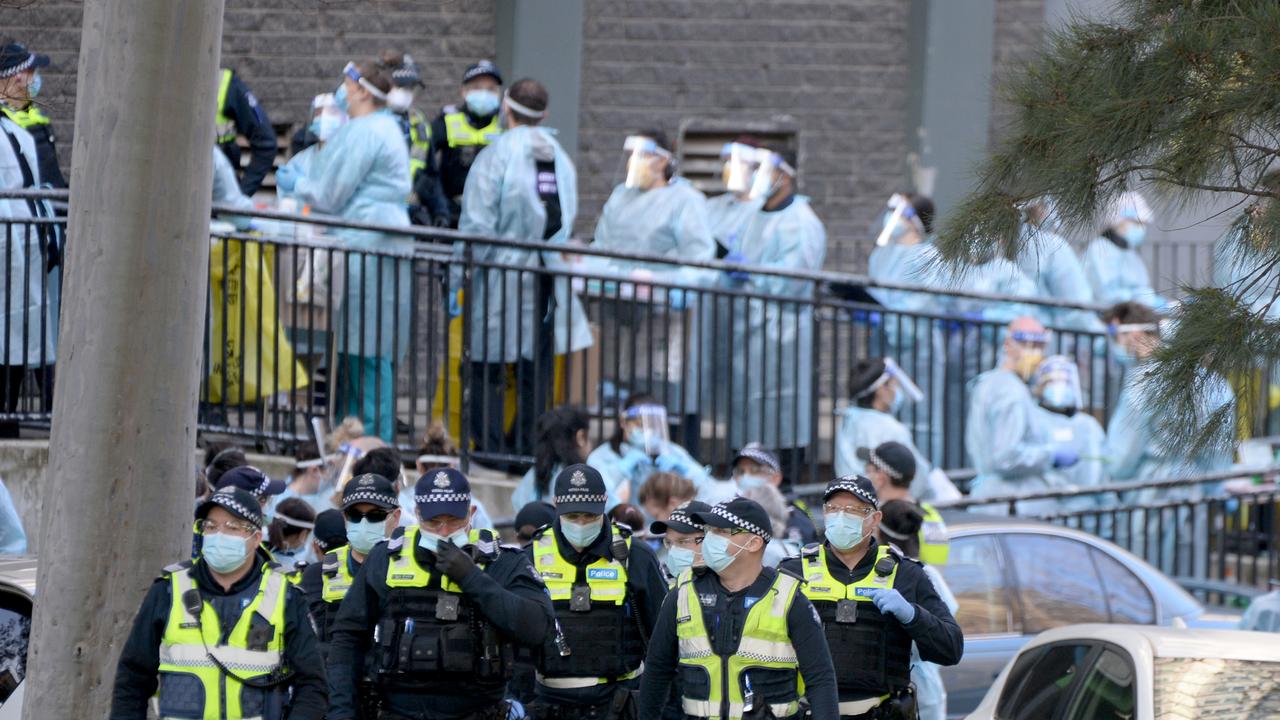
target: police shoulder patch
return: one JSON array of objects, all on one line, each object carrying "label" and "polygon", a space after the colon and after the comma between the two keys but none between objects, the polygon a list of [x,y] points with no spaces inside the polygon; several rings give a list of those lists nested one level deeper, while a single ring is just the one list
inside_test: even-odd
[{"label": "police shoulder patch", "polygon": [[800,553],[802,557],[816,557],[819,555],[821,548],[821,543],[814,542],[816,543],[809,543],[802,548]]},{"label": "police shoulder patch", "polygon": [[404,547],[404,535],[399,535],[401,536],[394,537],[387,542],[388,552],[397,553]]},{"label": "police shoulder patch", "polygon": [[167,577],[173,574],[190,568],[194,566],[194,561],[190,560],[186,560],[176,563],[174,563],[164,567],[161,574],[162,577]]},{"label": "police shoulder patch", "polygon": [[802,582],[806,582],[806,579],[801,571],[791,567],[785,567],[781,566],[777,569],[778,573],[787,575]]}]

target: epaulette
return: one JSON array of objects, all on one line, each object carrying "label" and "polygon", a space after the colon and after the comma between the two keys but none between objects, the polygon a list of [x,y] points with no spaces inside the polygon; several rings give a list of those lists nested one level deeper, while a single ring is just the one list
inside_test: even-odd
[{"label": "epaulette", "polygon": [[897,559],[899,563],[904,561],[912,563],[919,566],[923,566],[923,562],[919,560],[906,555],[895,545],[889,543],[889,553]]},{"label": "epaulette", "polygon": [[442,114],[446,115],[455,113],[459,111],[458,107],[453,104],[447,104],[442,109]]},{"label": "epaulette", "polygon": [[807,544],[801,548],[800,555],[802,557],[818,557],[822,546],[822,544],[817,542]]},{"label": "epaulette", "polygon": [[388,554],[394,557],[398,557],[404,546],[405,537],[402,533],[401,535],[394,537],[387,541]]},{"label": "epaulette", "polygon": [[194,561],[189,559],[183,561],[171,564],[163,568],[160,578],[166,578],[178,572],[184,571],[194,566]]},{"label": "epaulette", "polygon": [[805,578],[801,572],[790,568],[784,568],[780,564],[776,571],[781,574],[785,574],[803,583],[805,582]]},{"label": "epaulette", "polygon": [[499,556],[500,538],[492,531],[488,529],[481,529],[477,531],[477,541],[474,545],[478,557],[475,559],[483,559],[490,563]]},{"label": "epaulette", "polygon": [[336,552],[329,552],[324,555],[321,572],[331,578],[336,576],[339,573],[340,559]]}]

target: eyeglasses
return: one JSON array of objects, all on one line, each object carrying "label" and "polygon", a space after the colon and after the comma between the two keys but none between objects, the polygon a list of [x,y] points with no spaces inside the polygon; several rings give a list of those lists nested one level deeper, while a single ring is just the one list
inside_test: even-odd
[{"label": "eyeglasses", "polygon": [[248,523],[235,520],[230,520],[220,524],[216,521],[206,519],[200,522],[198,527],[202,535],[208,535],[219,534],[220,531],[226,534],[238,537],[248,537],[255,533],[259,532],[258,528]]},{"label": "eyeglasses", "polygon": [[828,503],[823,505],[823,510],[825,514],[835,514],[858,515],[864,518],[868,517],[875,512],[872,508],[863,506],[849,505],[836,505]]},{"label": "eyeglasses", "polygon": [[739,535],[748,533],[746,529],[738,528],[727,529],[725,528],[708,528],[706,532],[726,537],[733,537]]},{"label": "eyeglasses", "polygon": [[467,518],[460,518],[447,515],[443,515],[425,520],[420,520],[420,524],[423,529],[439,535],[448,535],[459,529],[466,527],[468,521]]},{"label": "eyeglasses", "polygon": [[354,508],[350,508],[344,511],[344,515],[349,522],[358,523],[365,519],[372,523],[378,523],[383,521],[389,516],[390,512],[385,509],[374,509],[363,512]]},{"label": "eyeglasses", "polygon": [[689,549],[695,549],[703,544],[704,536],[697,536],[695,537],[685,538],[674,541],[669,538],[663,538],[663,545],[668,548],[677,547],[681,547]]}]

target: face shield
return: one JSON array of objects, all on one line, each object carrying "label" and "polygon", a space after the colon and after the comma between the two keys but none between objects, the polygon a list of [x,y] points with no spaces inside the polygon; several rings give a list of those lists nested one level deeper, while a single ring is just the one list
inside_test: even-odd
[{"label": "face shield", "polygon": [[1069,357],[1057,355],[1044,359],[1033,375],[1030,383],[1034,394],[1039,400],[1041,405],[1049,410],[1070,415],[1082,407],[1082,395],[1078,367]]},{"label": "face shield", "polygon": [[924,399],[923,393],[906,372],[891,358],[884,358],[885,367],[884,372],[873,382],[857,394],[853,399],[858,400],[873,394],[883,386],[891,379],[896,380],[903,397],[912,402],[919,402]]},{"label": "face shield", "polygon": [[658,404],[641,404],[629,408],[624,411],[623,417],[627,427],[626,439],[629,444],[641,450],[651,457],[655,457],[662,453],[669,439],[669,429],[666,408]]},{"label": "face shield", "polygon": [[354,62],[349,62],[344,68],[343,73],[345,77],[356,83],[369,92],[374,97],[384,102],[388,100],[387,94],[382,91],[362,76]]},{"label": "face shield", "polygon": [[914,228],[922,238],[926,234],[923,225],[914,208],[906,196],[896,192],[889,200],[882,218],[881,228],[876,240],[876,246],[882,247],[899,238],[910,228]]},{"label": "face shield", "polygon": [[672,157],[671,153],[658,145],[653,139],[641,136],[629,136],[624,142],[624,149],[627,153],[625,187],[629,189],[647,189],[655,183],[661,175],[662,160],[670,161]]},{"label": "face shield", "polygon": [[781,184],[783,174],[794,179],[796,175],[796,170],[778,154],[764,149],[757,149],[758,166],[755,171],[748,194],[751,199],[761,199],[766,200],[772,196]]},{"label": "face shield", "polygon": [[1015,362],[1013,369],[1016,374],[1025,381],[1029,381],[1041,363],[1044,358],[1044,353],[1049,341],[1048,333],[1043,331],[1018,330],[1010,332],[1006,341],[1016,346],[1018,352],[1014,358]]},{"label": "face shield", "polygon": [[740,143],[728,143],[723,146],[721,153],[721,158],[723,162],[722,179],[728,192],[740,195],[746,193],[751,189],[753,175],[758,167],[757,148]]}]

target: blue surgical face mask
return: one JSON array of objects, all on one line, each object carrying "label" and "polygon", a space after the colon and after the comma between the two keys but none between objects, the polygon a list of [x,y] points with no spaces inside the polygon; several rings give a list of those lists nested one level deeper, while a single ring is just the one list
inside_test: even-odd
[{"label": "blue surgical face mask", "polygon": [[29,99],[35,99],[40,93],[42,86],[42,76],[37,71],[28,82],[27,87],[28,95]]},{"label": "blue surgical face mask", "polygon": [[[901,218],[895,224],[894,228],[890,231],[890,241],[898,241],[906,232],[906,218]],[[894,213],[892,210],[886,210],[882,216],[881,228],[887,227],[893,221]]]},{"label": "blue surgical face mask", "polygon": [[825,537],[836,549],[847,550],[858,544],[863,538],[863,517],[843,513],[825,514]]},{"label": "blue surgical face mask", "polygon": [[201,551],[202,557],[212,570],[221,573],[228,573],[241,567],[248,557],[247,538],[239,537],[223,533],[204,536]]},{"label": "blue surgical face mask", "polygon": [[438,550],[439,543],[446,540],[450,541],[456,546],[461,548],[468,544],[469,540],[469,531],[464,527],[446,537],[438,534],[430,532],[420,528],[418,542],[419,546],[434,553]]},{"label": "blue surgical face mask", "polygon": [[498,109],[501,101],[497,92],[489,90],[478,89],[469,91],[465,95],[466,106],[472,114],[481,117],[487,117],[495,113]]},{"label": "blue surgical face mask", "polygon": [[603,527],[603,515],[592,522],[585,525],[581,525],[562,519],[560,523],[561,532],[569,543],[576,548],[585,548],[592,544],[599,536]]},{"label": "blue surgical face mask", "polygon": [[894,395],[887,412],[892,415],[897,414],[904,404],[905,400],[905,396],[901,388],[899,387],[894,389]]},{"label": "blue surgical face mask", "polygon": [[338,87],[334,94],[334,101],[337,107],[344,113],[349,113],[349,102],[345,82]]},{"label": "blue surgical face mask", "polygon": [[665,563],[672,576],[677,577],[685,571],[693,567],[696,557],[693,550],[678,546],[668,548]]},{"label": "blue surgical face mask", "polygon": [[1112,350],[1113,356],[1118,364],[1122,367],[1127,368],[1133,366],[1136,362],[1136,358],[1133,353],[1118,342],[1112,342]]},{"label": "blue surgical face mask", "polygon": [[1145,224],[1134,222],[1130,222],[1121,235],[1130,249],[1136,250],[1143,244],[1146,238],[1147,229]]},{"label": "blue surgical face mask", "polygon": [[342,118],[332,114],[324,113],[312,120],[310,131],[321,141],[326,141],[332,137],[341,126],[342,122]]},{"label": "blue surgical face mask", "polygon": [[347,520],[346,525],[348,541],[351,548],[360,554],[368,554],[377,543],[385,538],[386,520],[375,523],[370,521],[366,518],[357,523]]},{"label": "blue surgical face mask", "polygon": [[702,554],[707,567],[718,574],[728,568],[744,550],[745,546],[739,547],[736,553],[729,554],[730,542],[729,538],[719,534],[707,532],[702,545]]},{"label": "blue surgical face mask", "polygon": [[756,474],[747,473],[741,475],[736,478],[738,486],[741,490],[746,490],[763,486],[769,483],[768,479],[763,476]]}]

